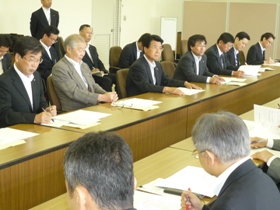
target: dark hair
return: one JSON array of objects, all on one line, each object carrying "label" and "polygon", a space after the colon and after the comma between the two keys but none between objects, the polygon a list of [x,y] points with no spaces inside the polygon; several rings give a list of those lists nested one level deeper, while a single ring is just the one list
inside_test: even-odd
[{"label": "dark hair", "polygon": [[26,55],[28,51],[31,51],[32,54],[36,54],[40,52],[43,52],[43,47],[39,41],[35,38],[30,36],[24,36],[18,39],[17,40],[14,46],[14,50],[13,50],[15,54],[17,53],[22,57]]},{"label": "dark hair", "polygon": [[235,37],[235,38],[239,38],[237,39],[241,40],[245,38],[249,40],[250,40],[250,36],[245,32],[244,31],[237,33]]},{"label": "dark hair", "polygon": [[0,47],[3,47],[1,46],[8,48],[10,48],[12,45],[12,41],[9,36],[10,35],[0,34]]},{"label": "dark hair", "polygon": [[160,36],[156,35],[149,35],[145,38],[147,39],[144,39],[142,43],[143,47],[149,48],[151,41],[154,41],[152,40],[159,42],[161,42],[162,45],[163,41],[163,40]]},{"label": "dark hair", "polygon": [[74,192],[75,188],[80,185],[86,188],[99,207],[106,209],[116,209],[115,206],[119,209],[124,209],[133,207],[134,181],[133,166],[133,160],[130,148],[126,142],[117,134],[113,132],[100,132],[96,133],[89,133],[81,137],[70,145],[65,154],[64,161],[64,170],[65,178],[67,182],[70,195]]},{"label": "dark hair", "polygon": [[48,37],[52,34],[57,35],[59,34],[59,30],[55,27],[53,26],[49,26],[44,29],[44,35],[45,33]]},{"label": "dark hair", "polygon": [[196,34],[194,35],[190,37],[189,36],[188,43],[188,50],[191,51],[191,47],[194,47],[196,42],[203,41],[204,41],[206,46],[207,42],[206,39],[204,35]]},{"label": "dark hair", "polygon": [[143,42],[147,37],[151,35],[150,33],[146,33],[142,35],[138,40],[138,42],[142,42],[143,44]]},{"label": "dark hair", "polygon": [[268,32],[264,33],[261,37],[260,41],[262,41],[264,37],[266,40],[270,38],[275,39],[276,37],[272,34],[273,33]]},{"label": "dark hair", "polygon": [[220,41],[221,41],[225,44],[229,42],[234,43],[234,37],[229,33],[225,32],[221,34],[217,41],[217,45],[219,42]]},{"label": "dark hair", "polygon": [[87,24],[84,24],[80,26],[79,31],[81,31],[86,27],[91,27],[91,26]]}]

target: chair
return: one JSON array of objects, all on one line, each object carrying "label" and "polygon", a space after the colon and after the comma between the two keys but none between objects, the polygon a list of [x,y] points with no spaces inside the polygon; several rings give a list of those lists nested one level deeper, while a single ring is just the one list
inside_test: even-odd
[{"label": "chair", "polygon": [[64,46],[64,42],[62,37],[58,37],[57,41],[58,42],[54,44],[54,46],[57,50],[59,54],[59,58],[61,58],[66,54],[66,50]]},{"label": "chair", "polygon": [[164,51],[163,49],[162,54],[162,61],[168,61],[175,62],[175,59],[173,51],[170,44],[163,44]]},{"label": "chair", "polygon": [[123,69],[121,69],[116,72],[117,91],[118,93],[119,99],[125,98],[127,97],[126,88],[126,81],[129,69],[127,68]]},{"label": "chair", "polygon": [[245,60],[245,55],[243,51],[239,51],[239,61],[241,65],[245,65],[246,59]]},{"label": "chair", "polygon": [[116,73],[120,68],[118,67],[118,63],[120,55],[122,51],[122,48],[118,46],[114,46],[110,48],[109,55],[109,72],[112,73]]},{"label": "chair", "polygon": [[52,105],[56,105],[56,108],[58,112],[61,112],[62,110],[61,104],[59,99],[56,93],[55,89],[53,85],[52,79],[52,75],[50,75],[47,79],[47,86],[48,96],[50,101]]},{"label": "chair", "polygon": [[164,72],[169,78],[173,78],[174,73],[175,71],[175,66],[173,62],[169,61],[162,61],[161,64]]},{"label": "chair", "polygon": [[185,54],[188,50],[188,40],[181,40],[181,56]]}]

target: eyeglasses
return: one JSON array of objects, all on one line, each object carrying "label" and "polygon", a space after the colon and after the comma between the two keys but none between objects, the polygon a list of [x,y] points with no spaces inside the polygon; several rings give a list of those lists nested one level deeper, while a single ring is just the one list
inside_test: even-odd
[{"label": "eyeglasses", "polygon": [[267,41],[271,46],[273,43],[273,42],[267,39]]},{"label": "eyeglasses", "polygon": [[192,151],[192,156],[194,156],[197,160],[199,158],[199,154],[204,153],[204,151],[199,152],[196,148],[195,150]]},{"label": "eyeglasses", "polygon": [[117,102],[113,102],[112,101],[111,106],[115,107],[119,107],[117,108],[120,109],[125,108],[123,107],[129,108],[133,107],[133,104],[128,104]]},{"label": "eyeglasses", "polygon": [[40,60],[30,59],[25,58],[27,57],[22,57],[30,63],[35,64],[40,64],[44,61],[43,60],[41,57]]},{"label": "eyeglasses", "polygon": [[59,41],[57,39],[51,38],[49,36],[49,40],[50,39],[52,43],[57,43]]},{"label": "eyeglasses", "polygon": [[162,52],[164,49],[163,47],[159,47],[154,45],[155,46],[151,46],[152,49],[154,50],[158,50]]}]

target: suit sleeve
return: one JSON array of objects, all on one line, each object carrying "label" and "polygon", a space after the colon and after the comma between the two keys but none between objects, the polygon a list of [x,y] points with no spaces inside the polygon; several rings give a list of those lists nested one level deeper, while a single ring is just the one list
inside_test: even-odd
[{"label": "suit sleeve", "polygon": [[257,60],[258,53],[256,48],[254,44],[253,46],[250,47],[248,52],[247,55],[247,60],[246,58],[247,64],[252,65],[260,65],[264,63],[262,60]]},{"label": "suit sleeve", "polygon": [[121,53],[118,63],[118,67],[123,68],[129,68],[130,66],[130,62],[131,58],[130,58],[132,55],[132,53],[128,47],[124,47],[124,48]]},{"label": "suit sleeve", "polygon": [[274,159],[271,163],[267,171],[267,173],[275,182],[277,185],[280,181],[280,158],[278,157]]},{"label": "suit sleeve", "polygon": [[31,16],[30,26],[30,30],[32,37],[35,37],[36,35],[37,28],[38,20],[35,14],[33,12]]},{"label": "suit sleeve", "polygon": [[219,64],[219,61],[216,55],[211,51],[210,51],[206,54],[207,56],[207,66],[210,72],[214,74],[221,75],[231,75],[232,73],[232,71],[230,70],[222,69]]},{"label": "suit sleeve", "polygon": [[96,49],[97,62],[98,68],[100,71],[104,71],[105,73],[109,73],[108,72],[105,68],[104,64],[103,63],[99,58],[99,56],[97,51]]}]

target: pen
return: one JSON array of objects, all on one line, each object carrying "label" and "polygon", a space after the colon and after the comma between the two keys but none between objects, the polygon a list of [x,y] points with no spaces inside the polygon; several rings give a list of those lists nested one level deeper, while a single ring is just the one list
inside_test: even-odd
[{"label": "pen", "polygon": [[251,142],[251,144],[259,143],[267,141],[267,139],[259,139],[261,140],[256,140]]},{"label": "pen", "polygon": [[[190,201],[188,196],[187,199],[186,206],[186,210],[189,210],[189,205]],[[191,191],[190,187],[189,189],[188,187],[188,191]]]},{"label": "pen", "polygon": [[[47,112],[46,109],[45,110],[42,106],[42,110],[45,112]],[[52,122],[54,122],[53,118],[52,120],[51,118]]]}]

